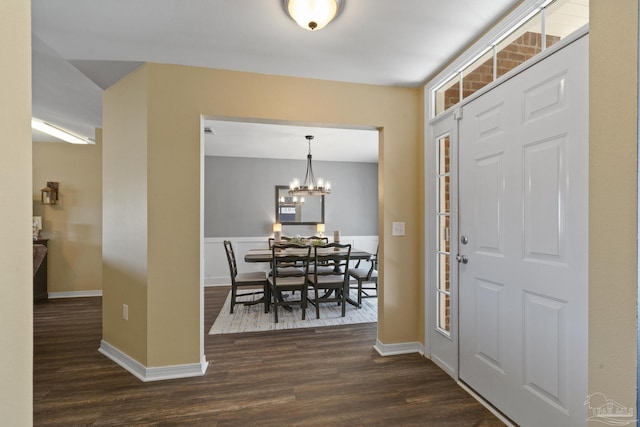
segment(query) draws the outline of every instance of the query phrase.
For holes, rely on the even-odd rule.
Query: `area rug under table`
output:
[[[377,298],[367,298],[363,299],[362,305],[359,309],[349,303],[346,308],[346,316],[341,318],[341,307],[335,303],[325,303],[320,305],[320,319],[316,319],[315,307],[310,305],[306,308],[306,320],[302,320],[301,307],[292,305],[292,311],[288,311],[279,306],[278,311],[279,322],[275,324],[273,312],[264,313],[264,305],[261,303],[253,305],[235,305],[233,314],[229,313],[231,294],[230,291],[225,303],[208,334],[226,334],[248,332],[330,326],[361,323],[368,323],[377,322]],[[237,298],[239,301],[246,300],[252,300],[254,296]],[[350,296],[353,300],[357,300],[356,292],[352,291]],[[299,294],[291,297],[298,298]]]

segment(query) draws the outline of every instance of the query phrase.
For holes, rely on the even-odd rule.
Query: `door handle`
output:
[[[456,259],[458,262],[459,263],[466,264],[468,263],[468,259],[466,255],[458,255],[457,254]]]

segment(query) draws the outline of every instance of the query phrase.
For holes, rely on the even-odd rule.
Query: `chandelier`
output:
[[[291,181],[289,188],[289,195],[294,196],[321,196],[330,194],[331,190],[331,186],[329,182],[326,182],[321,178],[316,181],[313,173],[312,162],[312,157],[310,145],[311,141],[314,137],[313,135],[308,135],[304,137],[308,140],[309,150],[307,157],[307,165],[305,178],[303,183],[301,184],[297,178]]]

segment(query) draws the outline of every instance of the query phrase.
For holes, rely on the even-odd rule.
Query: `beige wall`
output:
[[[154,363],[174,362],[195,357],[163,347],[168,338],[196,329],[197,319],[182,315],[197,305],[198,269],[193,262],[199,258],[199,204],[199,115],[241,117],[321,123],[375,126],[382,128],[380,159],[380,226],[383,286],[379,338],[384,343],[419,341],[419,326],[423,313],[418,305],[420,272],[418,253],[422,251],[420,240],[420,173],[419,95],[412,89],[390,88],[162,65],[150,64],[143,69],[148,73],[149,143],[149,177],[158,190],[149,191],[149,259],[149,283],[154,282],[155,288],[146,294],[149,302],[150,352],[157,354],[166,351],[171,357],[154,359]],[[621,0],[614,5],[606,0],[591,1],[590,93],[590,276],[589,391],[602,393],[626,406],[635,405],[636,370],[637,220],[636,156],[637,84],[637,32],[627,30],[637,27],[637,0]],[[408,237],[390,238],[391,221],[407,221]],[[192,349],[197,338],[184,335],[181,343]],[[158,194],[174,194],[170,207]],[[180,315],[170,319],[162,314],[169,309]],[[179,294],[185,303],[175,306]],[[162,244],[167,238],[176,245]],[[121,310],[116,302],[113,311]]]
[[[147,72],[144,68],[127,76],[111,89],[105,92],[103,115],[103,327],[103,339],[144,365],[148,365],[147,354],[147,313],[148,215],[147,102]],[[129,320],[122,319],[123,303],[129,306]],[[164,235],[163,230],[154,230],[158,235]],[[165,199],[166,205],[173,203]]]
[[[63,143],[33,142],[33,178],[32,191],[34,215],[42,216],[43,222],[42,238],[48,238],[48,292],[76,292],[102,290],[102,150],[99,132],[96,145],[82,145]],[[42,205],[40,189],[45,186],[47,181],[58,181],[60,186],[58,205]]]
[[[31,77],[30,1],[20,0],[3,0],[0,4],[0,50],[3,64],[0,68],[0,145],[0,179],[3,199],[0,205],[0,322],[0,412],[1,424],[13,426],[30,426],[32,422],[32,402],[33,304],[32,299],[33,261],[31,230],[32,205],[31,198],[31,132],[30,128],[31,108]]]
[[[637,126],[638,0],[591,0],[590,6],[590,182],[589,237],[590,241],[589,296],[589,393],[599,392],[627,407],[636,407],[637,265]]]
[[[413,90],[396,89],[153,65],[154,100],[169,103],[154,112],[152,125],[174,113],[179,127],[171,132],[171,121],[159,123],[160,145],[188,148],[172,162],[162,155],[151,169],[167,167],[169,180],[183,174],[188,176],[169,186],[172,191],[199,184],[190,171],[199,167],[194,158],[195,131],[200,121],[192,116],[194,111],[209,114],[376,125],[385,127],[380,166],[381,185],[381,252],[385,254],[383,326],[379,334],[384,343],[403,342],[417,338],[419,315],[418,265],[421,255],[411,255],[409,250],[421,248],[419,223],[422,190],[418,184],[404,187],[403,179],[410,183],[420,181],[419,103]],[[625,406],[635,405],[636,346],[636,222],[637,218],[636,161],[636,75],[637,37],[637,0],[591,0],[590,160],[590,351],[589,392],[602,392]],[[0,259],[0,348],[13,350],[0,352],[0,410],[4,422],[15,426],[32,425],[32,278],[30,228],[31,212],[30,59],[30,3],[23,0],[5,0],[0,5],[0,49],[5,67],[1,67],[0,125],[4,155],[0,156],[0,179],[6,184],[2,194],[11,202],[10,209],[2,209]],[[134,289],[147,275],[144,267],[130,264],[125,257],[115,257],[119,271],[112,279],[140,276],[140,281],[132,280],[121,290],[112,283],[104,289],[110,299],[105,318],[113,333],[144,339],[144,334],[132,333],[116,321],[120,316],[119,300],[130,297],[135,304],[146,291]],[[177,309],[163,314],[174,319],[197,307],[192,256],[199,251],[182,239],[177,246],[190,252],[167,263],[187,272],[185,281],[174,282],[175,287],[189,288],[184,299],[177,300]],[[195,235],[193,222],[197,215],[189,205],[184,212],[171,209],[166,219],[161,211],[149,223],[157,227],[176,218],[184,222],[169,231],[168,240],[185,228],[189,239]],[[146,141],[145,131],[128,122],[135,137],[115,128],[111,143],[118,144],[110,156],[135,157],[129,165],[145,159],[125,145],[129,139]],[[389,238],[390,221],[407,220],[407,238]],[[168,296],[153,295],[154,311],[172,307],[166,300],[176,293],[168,292]],[[126,219],[128,211],[106,207],[111,229],[117,229],[116,210]],[[178,201],[193,202],[195,189],[186,188],[187,195],[176,193]],[[161,280],[163,271],[155,265],[150,281]],[[127,208],[116,200],[115,192],[104,196],[116,207]],[[408,255],[408,272],[400,271],[401,255]],[[184,114],[177,110],[190,98],[194,102]],[[114,256],[117,238],[108,243],[109,256]],[[112,109],[128,109],[128,103],[114,102]],[[146,229],[133,228],[146,243]],[[153,229],[157,235],[153,242],[162,241],[162,230]],[[154,205],[161,205],[160,195],[152,195]],[[176,333],[174,328],[164,336],[170,341]],[[117,179],[116,168],[111,169],[110,178]],[[403,317],[401,303],[410,308]],[[408,103],[416,104],[411,112],[405,108]],[[105,115],[113,102],[105,102]],[[196,328],[190,315],[188,328]],[[167,83],[167,88],[155,90],[161,83]],[[165,282],[161,287],[170,288],[172,284]],[[185,322],[176,322],[181,331]],[[264,85],[275,84],[273,91]],[[123,243],[136,242],[131,237]],[[193,338],[186,340],[191,348]]]
[[[146,152],[146,177],[135,177],[135,186],[146,184],[146,213],[132,204],[114,209],[109,205],[105,181],[105,257],[114,251],[115,241],[107,241],[106,235],[117,230],[107,228],[107,223],[124,211],[136,216],[146,216],[148,275],[140,277],[142,287],[146,282],[147,322],[148,330],[136,338],[148,348],[147,366],[161,366],[199,361],[198,345],[200,341],[200,237],[200,162],[200,115],[325,124],[337,126],[373,126],[381,129],[380,160],[380,190],[381,284],[379,338],[384,344],[420,341],[421,298],[422,174],[421,158],[422,123],[420,90],[343,83],[158,64],[146,64],[127,78],[106,91],[104,121],[104,160],[105,180],[109,170],[123,168],[123,159],[108,155],[111,143],[121,146],[126,142],[127,149]],[[105,258],[104,307],[105,313],[120,313],[124,300],[141,297],[128,286],[123,286],[108,278]],[[121,130],[133,126],[131,118],[119,112],[126,105],[137,104],[146,89],[147,135],[132,136]],[[124,333],[114,316],[105,315],[104,332]],[[392,221],[405,221],[407,234],[403,237],[390,237]],[[118,245],[137,244],[133,233],[119,232]],[[108,260],[110,269],[124,271],[116,260]],[[109,342],[129,355],[133,348]],[[110,288],[116,288],[122,293],[116,298],[110,298]],[[145,106],[141,105],[133,114],[140,118]],[[138,234],[145,224],[139,222],[134,229]],[[123,180],[121,186],[131,185],[130,180]],[[118,129],[119,135],[111,134],[110,129]]]

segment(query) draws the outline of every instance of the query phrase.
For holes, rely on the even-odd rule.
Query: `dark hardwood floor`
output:
[[[372,324],[225,335],[205,336],[205,352],[210,365],[205,376],[195,378],[143,383],[98,352],[101,335],[101,298],[76,298],[45,301],[34,306],[34,426],[121,426],[144,425],[225,426],[497,426],[504,425],[431,362],[417,354],[382,357],[372,348],[376,338],[376,325]],[[205,289],[205,334],[213,322],[230,288],[211,287]]]

